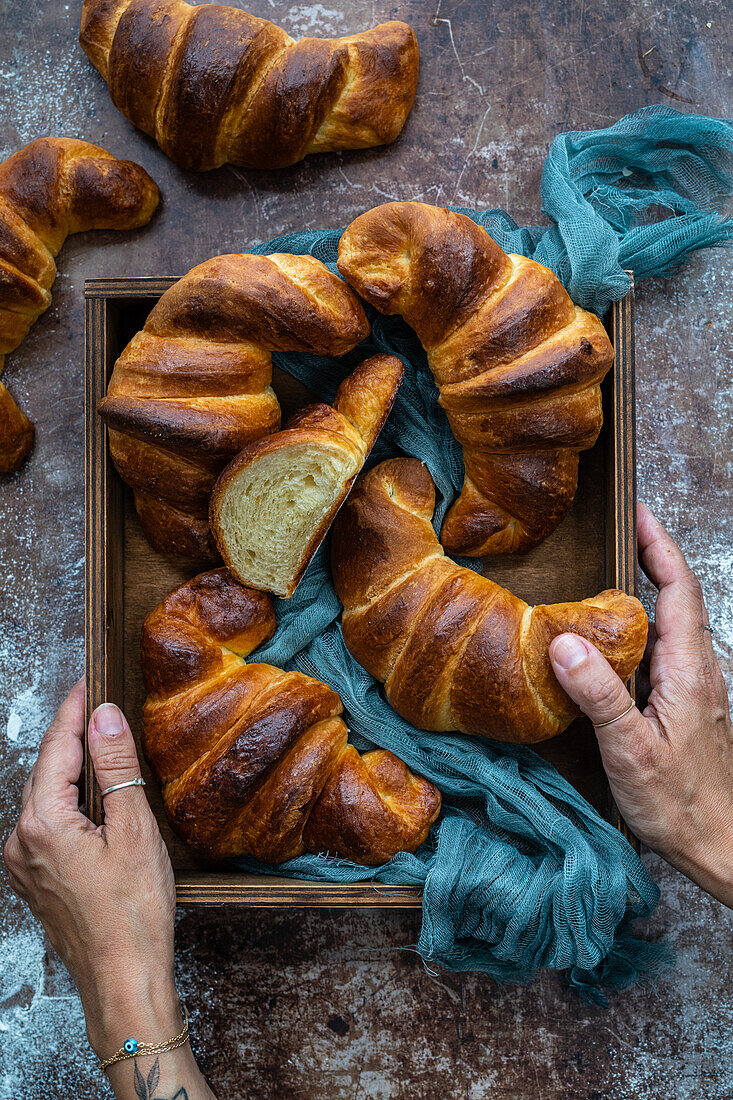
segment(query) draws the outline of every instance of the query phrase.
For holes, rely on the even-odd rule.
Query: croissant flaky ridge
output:
[[[80,41],[86,53],[107,82],[113,102],[132,123],[155,139],[163,151],[182,167],[200,172],[228,162],[245,168],[270,169],[292,165],[310,153],[370,147],[392,142],[402,129],[415,97],[419,63],[417,37],[406,23],[391,21],[359,34],[333,39],[304,38],[296,42],[279,26],[235,8],[214,4],[190,5],[180,0],[83,0]]]
[[[520,255],[507,255],[482,228],[465,215],[420,203],[386,203],[359,216],[346,230],[339,243],[338,269],[361,296],[383,314],[400,314],[415,331],[425,349],[452,430],[463,449],[465,476],[463,489],[444,519],[440,540],[448,552],[476,556],[530,550],[552,532],[571,506],[577,486],[578,453],[594,444],[602,427],[601,381],[613,363],[613,349],[599,318],[575,306],[555,275],[543,266]]]
[[[55,258],[68,235],[93,229],[131,230],[147,224],[159,203],[158,186],[139,165],[118,159],[98,146],[70,138],[46,137],[33,141],[0,164],[0,373],[6,355],[17,348],[41,313],[49,307],[56,273]],[[32,423],[16,404],[4,385],[0,382],[0,473],[12,472],[22,464],[32,447],[34,433]]]
[[[132,487],[141,524],[151,546],[163,554],[213,562],[219,557],[208,519],[209,496],[220,471],[248,444],[279,429],[281,410],[272,386],[272,351],[298,351],[321,355],[340,355],[350,350],[368,335],[369,325],[355,293],[319,261],[310,256],[233,254],[215,257],[194,268],[162,295],[145,323],[117,360],[100,412],[109,429],[110,452],[119,474]]]
[[[326,852],[364,864],[380,864],[401,850],[414,851],[425,839],[440,810],[440,793],[429,781],[412,774],[402,761],[387,751],[375,750],[361,755],[349,743],[340,697],[325,684],[299,672],[287,672],[268,664],[246,664],[246,657],[275,632],[276,622],[270,598],[264,593],[240,586],[224,567],[198,575],[172,592],[145,619],[142,635],[142,669],[148,696],[143,709],[142,742],[146,758],[160,779],[166,813],[175,831],[202,854],[217,859],[246,855],[275,864],[308,852]]]
[[[581,602],[531,606],[487,578],[458,565],[445,555],[432,526],[436,490],[426,466],[414,459],[394,459],[381,463],[359,479],[333,527],[332,564],[335,589],[344,607],[342,624],[345,643],[356,660],[385,686],[387,698],[397,712],[418,728],[436,731],[454,730],[511,742],[539,742],[560,733],[581,713],[555,679],[547,653],[552,638],[568,630],[591,640],[624,680],[641,661],[647,638],[647,617],[638,599],[613,589]]]

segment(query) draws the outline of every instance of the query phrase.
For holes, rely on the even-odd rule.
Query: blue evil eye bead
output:
[[[125,1053],[130,1054],[135,1054],[138,1049],[138,1044],[137,1040],[133,1038],[128,1038],[130,1039],[126,1040],[123,1046]]]

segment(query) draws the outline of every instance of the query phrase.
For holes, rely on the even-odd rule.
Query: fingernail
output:
[[[120,710],[115,704],[109,703],[105,703],[96,709],[93,715],[93,723],[99,733],[107,737],[115,737],[122,733],[124,728],[123,723],[122,714]]]
[[[552,650],[552,660],[562,668],[569,671],[578,667],[587,659],[587,651],[582,641],[576,636],[569,634],[556,638]]]

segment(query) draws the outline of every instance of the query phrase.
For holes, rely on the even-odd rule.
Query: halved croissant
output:
[[[622,678],[628,677],[641,661],[647,637],[647,617],[639,600],[614,589],[582,601],[532,607],[485,577],[461,567],[446,557],[431,524],[435,501],[435,489],[427,468],[414,458],[385,461],[360,478],[335,523],[332,541],[332,564],[335,589],[344,606],[342,625],[345,644],[358,662],[384,684],[389,702],[400,715],[419,728],[438,731],[452,730],[514,742],[538,742],[560,733],[581,713],[556,681],[548,656],[549,642],[557,635],[570,630],[592,641]]]
[[[416,91],[419,61],[417,38],[408,24],[392,21],[362,33],[335,39],[304,38],[296,42],[279,26],[235,8],[211,4],[192,6],[180,0],[84,0],[80,39],[83,49],[107,82],[113,102],[131,122],[155,139],[163,151],[182,167],[200,172],[229,162],[247,168],[278,168],[296,163],[309,153],[364,148],[391,142],[397,137],[410,111]]]
[[[219,473],[247,444],[278,429],[281,409],[271,386],[272,351],[299,351],[336,356],[354,348],[368,333],[369,326],[361,306],[351,289],[311,256],[234,254],[216,257],[195,267],[162,296],[145,323],[117,360],[100,412],[110,430],[110,452],[121,477],[132,487],[142,527],[152,547],[162,553],[210,561],[219,560],[208,519],[209,495]]]
[[[396,756],[380,749],[361,755],[349,743],[340,697],[322,682],[297,672],[285,672],[269,664],[245,664],[245,658],[275,632],[276,622],[269,596],[240,586],[225,568],[203,573],[175,589],[145,620],[142,637],[142,668],[148,695],[143,712],[142,744],[147,759],[162,782],[163,800],[171,825],[190,845],[209,857],[218,859],[247,854],[275,864],[305,853],[326,851],[363,864],[380,864],[402,850],[413,851],[424,841],[440,810],[440,793],[430,782],[412,774]]]
[[[454,435],[464,449],[465,477],[462,492],[447,514],[440,536],[448,552],[477,556],[530,550],[548,536],[566,514],[577,489],[578,452],[594,445],[602,425],[600,383],[614,361],[612,347],[600,319],[574,305],[556,276],[543,266],[520,255],[507,255],[480,226],[462,214],[420,203],[387,203],[361,214],[346,230],[339,244],[339,270],[363,298],[384,314],[400,314],[413,328],[426,351]]]
[[[341,506],[387,418],[404,375],[403,363],[394,356],[378,355],[365,360],[339,387],[333,407],[320,403],[297,412],[284,429],[246,447],[220,475],[211,496],[210,523],[222,557],[232,574],[243,584],[287,597],[291,596]]]
[[[55,257],[69,234],[95,229],[133,230],[148,223],[159,202],[159,192],[155,183],[139,165],[118,159],[101,148],[83,141],[60,137],[44,137],[32,142],[0,164],[0,373],[5,355],[17,348],[41,313],[51,304],[50,289],[56,277]],[[33,425],[0,382],[0,474],[18,469],[33,446]]]

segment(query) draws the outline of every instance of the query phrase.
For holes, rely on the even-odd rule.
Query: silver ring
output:
[[[708,625],[704,625],[702,629],[709,632],[712,637],[714,633],[712,626]]]
[[[605,727],[625,717],[635,707],[635,703],[633,701],[630,706],[621,714],[610,720],[597,724],[593,723],[594,728],[597,729]]]
[[[146,786],[145,781],[141,775],[133,779],[111,786],[101,792],[101,796],[103,797],[110,793],[124,788],[136,786]]]

